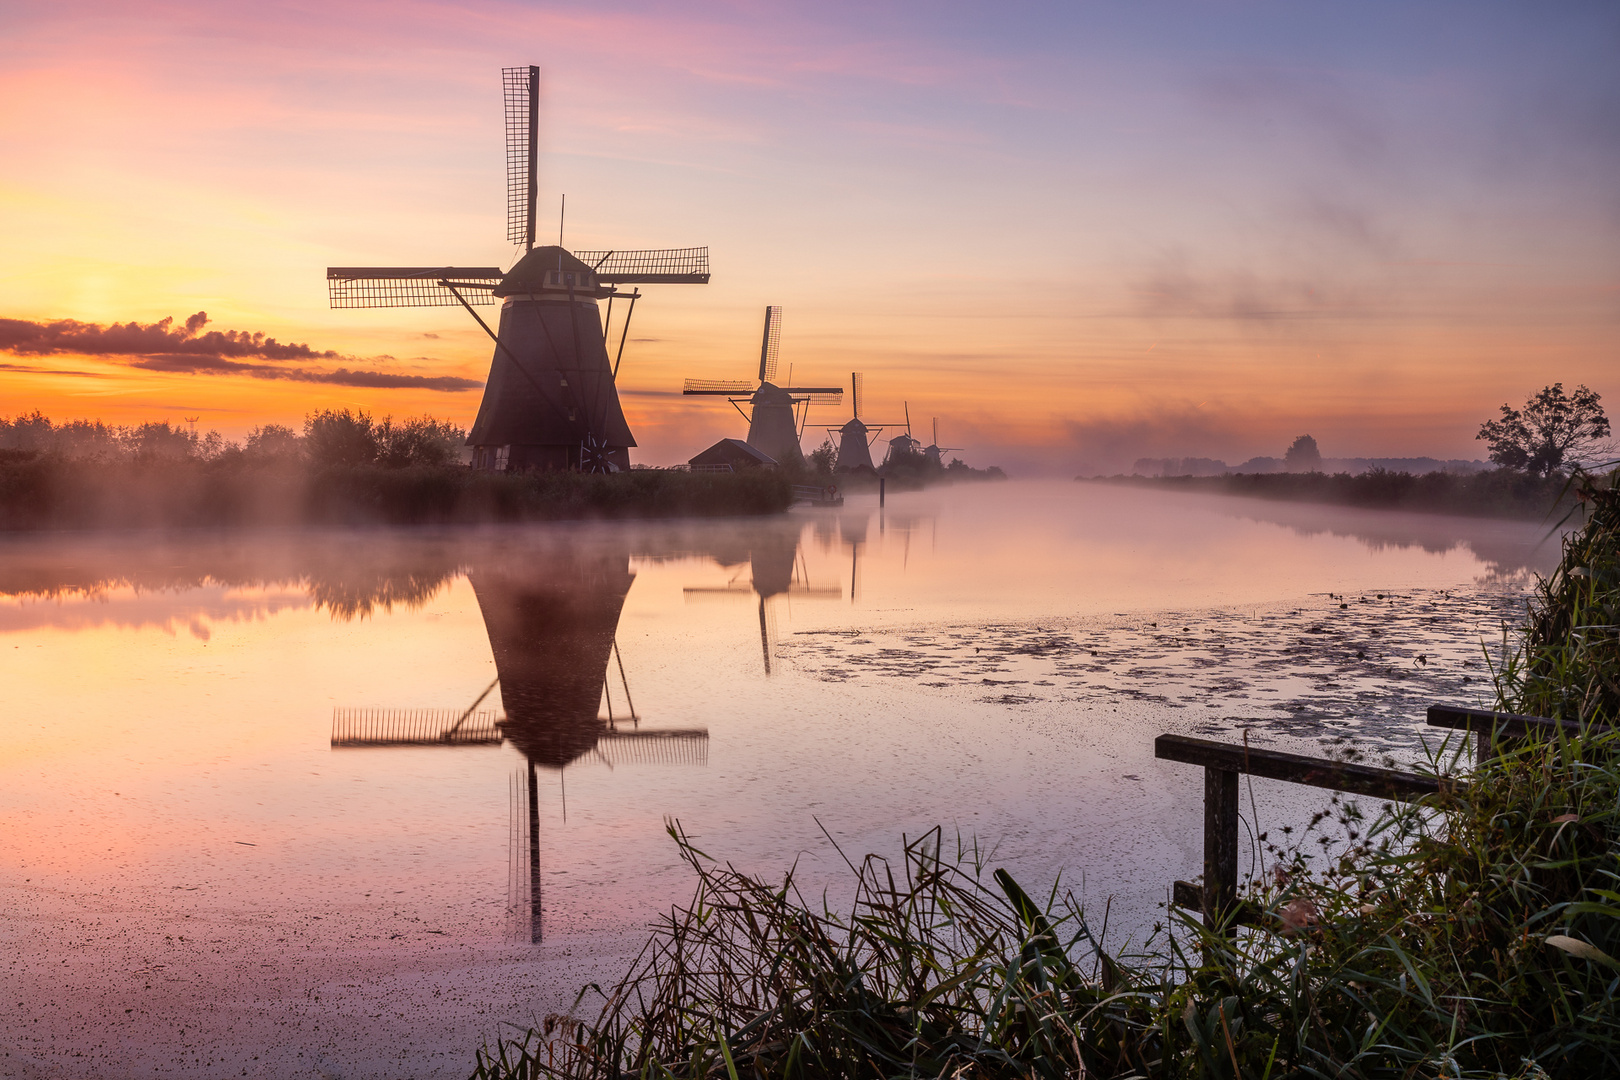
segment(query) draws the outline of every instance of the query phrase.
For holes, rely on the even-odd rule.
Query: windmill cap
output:
[[[579,274],[593,274],[593,268],[560,246],[548,245],[532,249],[508,271],[494,291],[495,296],[502,297],[517,293],[537,292],[545,286],[547,273],[558,271]]]

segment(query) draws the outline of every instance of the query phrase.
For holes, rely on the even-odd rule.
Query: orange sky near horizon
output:
[[[651,287],[637,308],[620,383],[642,462],[675,463],[743,424],[724,402],[679,397],[682,378],[752,375],[763,306],[785,306],[782,362],[801,380],[841,383],[864,371],[870,418],[929,423],[970,462],[1029,474],[1122,469],[1138,456],[1279,456],[1296,434],[1310,431],[1328,456],[1484,457],[1478,423],[1548,382],[1583,383],[1620,402],[1620,212],[1612,182],[1620,151],[1619,17],[1604,5],[1570,5],[1553,12],[1443,4],[1311,11],[1283,4],[1017,5],[997,15],[963,6],[568,5],[531,3],[109,4],[37,5],[0,11],[0,319],[147,323],[207,310],[211,329],[255,331],[342,355],[307,366],[483,379],[489,340],[459,309],[328,310],[326,265],[507,265],[499,67],[534,62],[547,72],[540,180],[547,215],[567,191],[569,247],[711,246],[712,285]],[[122,359],[0,352],[0,417],[29,410],[122,423],[193,416],[231,436],[330,406],[471,422],[480,395],[143,370]],[[811,414],[810,430],[848,415],[828,406]]]

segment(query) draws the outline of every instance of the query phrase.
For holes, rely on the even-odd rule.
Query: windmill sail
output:
[[[782,307],[778,306],[768,306],[766,310],[758,378],[761,383],[772,383],[776,382],[777,368],[780,348]]]
[[[537,134],[539,83],[539,68],[534,66],[501,69],[505,102],[506,153],[508,180],[507,204],[509,241],[523,244],[526,250],[533,249],[538,191],[537,178]]]
[[[623,250],[580,250],[573,253],[575,257],[590,266],[598,279],[605,284],[707,284],[709,280],[709,250],[707,246],[673,249]]]
[[[502,279],[504,273],[496,267],[329,267],[327,271],[330,305],[332,309],[457,306],[461,303],[451,287],[460,292],[468,304],[487,305],[494,303],[492,292]]]

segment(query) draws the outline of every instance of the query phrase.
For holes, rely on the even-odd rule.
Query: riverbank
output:
[[[1149,487],[1157,489],[1234,495],[1285,501],[1313,502],[1373,509],[1391,509],[1470,516],[1534,519],[1559,515],[1575,501],[1564,476],[1538,477],[1506,468],[1471,474],[1436,472],[1418,474],[1372,470],[1359,474],[1267,473],[1161,477],[1123,476],[1085,478],[1077,476],[1076,481]]]
[[[53,455],[12,454],[0,458],[0,531],[72,530],[333,525],[419,525],[766,515],[784,512],[792,501],[791,485],[781,474],[759,470],[737,474],[702,474],[650,469],[614,474],[477,472],[460,465],[410,465],[394,468],[371,464],[315,466],[293,461],[166,459],[75,459]]]

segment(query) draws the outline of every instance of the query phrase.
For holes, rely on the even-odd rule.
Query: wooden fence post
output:
[[[1237,897],[1239,810],[1239,776],[1236,772],[1214,767],[1205,767],[1205,782],[1203,889],[1203,914],[1206,927],[1214,928],[1228,919]]]

